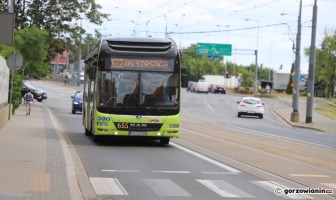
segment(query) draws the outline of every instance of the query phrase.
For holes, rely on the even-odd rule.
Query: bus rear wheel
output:
[[[160,143],[161,145],[165,145],[169,144],[170,140],[170,138],[169,137],[165,137],[160,139]]]
[[[85,128],[85,135],[88,136],[92,135],[92,132],[88,129]]]

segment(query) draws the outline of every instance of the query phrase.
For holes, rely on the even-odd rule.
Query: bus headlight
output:
[[[108,122],[99,122],[101,121],[97,122],[97,125],[100,126],[108,126]]]
[[[169,124],[169,128],[179,128],[179,124]]]

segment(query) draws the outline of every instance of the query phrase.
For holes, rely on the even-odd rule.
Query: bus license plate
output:
[[[141,131],[129,131],[129,136],[147,136],[147,132]]]

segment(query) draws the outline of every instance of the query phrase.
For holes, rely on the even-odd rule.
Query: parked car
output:
[[[188,84],[188,86],[186,90],[188,91],[192,91],[191,90],[194,84],[195,86],[196,82],[192,81],[189,81]]]
[[[82,112],[83,95],[83,91],[76,91],[74,96],[71,96],[72,100],[72,110],[71,108],[72,114],[75,114],[78,110],[78,112]]]
[[[226,94],[226,87],[225,87],[222,85],[214,85],[211,90],[212,93],[219,93]]]
[[[261,119],[263,118],[264,110],[264,104],[259,98],[251,97],[243,97],[242,100],[237,102],[239,104],[238,107],[238,117],[240,117],[243,115],[257,116]]]
[[[47,99],[47,95],[46,91],[42,90],[38,88],[37,88],[28,82],[26,81],[24,81],[22,85],[21,92],[21,96],[23,97],[28,91],[30,89],[32,94],[33,94],[35,100],[39,101],[37,102],[42,102],[43,99]]]
[[[40,92],[41,90],[41,92],[43,99],[47,99],[47,92],[45,90],[38,88],[37,88]]]

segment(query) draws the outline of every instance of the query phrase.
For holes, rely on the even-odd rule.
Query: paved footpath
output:
[[[336,120],[330,118],[319,113],[314,110],[313,112],[312,119],[312,123],[307,123],[305,122],[306,118],[306,100],[304,99],[300,99],[299,104],[299,121],[297,122],[291,122],[290,120],[291,114],[293,110],[291,106],[291,101],[293,101],[289,98],[278,97],[280,98],[278,99],[285,103],[284,104],[283,106],[279,107],[273,109],[274,112],[290,125],[294,127],[313,129],[321,131],[328,133],[331,133],[336,134]]]
[[[62,134],[58,129],[57,121],[51,114],[50,110],[46,108],[40,102],[35,102],[35,106],[32,106],[31,116],[26,116],[25,106],[21,105],[16,112],[11,118],[0,130],[0,199],[9,199],[14,200],[18,199],[59,200],[74,200],[83,199],[77,180],[73,162],[67,145]]]

